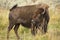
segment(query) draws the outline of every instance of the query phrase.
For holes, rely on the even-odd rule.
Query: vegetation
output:
[[[60,40],[60,12],[56,12],[54,9],[51,9],[49,10],[49,14],[50,14],[50,21],[48,25],[48,32],[46,34],[41,34],[41,32],[40,31],[38,31],[38,34],[36,36],[33,36],[30,31],[30,29],[27,29],[27,28],[22,27],[22,25],[21,24],[18,31],[19,35],[22,40]],[[54,8],[57,4],[59,5],[60,4],[60,0],[49,0],[49,1],[48,0],[38,0],[38,1],[37,0],[33,0],[33,1],[31,0],[28,1],[28,0],[0,0],[0,7],[2,7],[2,8],[0,8],[0,40],[6,40],[7,39],[7,28],[9,23],[9,21],[8,22],[9,10],[4,8],[9,8],[9,9],[12,8],[12,6],[14,6],[15,4],[18,4],[18,6],[21,6],[21,5],[29,5],[36,2],[37,1],[38,3],[44,2],[51,5],[50,6],[51,8]],[[16,40],[16,37],[13,29],[11,30],[11,32],[10,32],[10,40]],[[52,7],[51,6],[52,6]],[[54,11],[53,11],[54,10]],[[55,12],[56,12],[56,13]]]
[[[23,25],[20,25],[20,27],[18,31],[19,35],[22,40],[60,40],[60,13],[56,13],[52,11],[54,10],[50,9],[49,11],[50,17],[50,21],[48,27],[48,33],[44,34],[41,34],[39,30],[38,32],[39,33],[35,36],[32,35],[30,31],[30,29],[28,29],[21,26]],[[0,40],[6,40],[7,31],[8,23],[9,23],[8,20],[9,10],[7,10],[2,8],[2,10],[0,7]],[[13,28],[10,33],[10,40],[16,40],[16,37],[14,33],[14,32]]]

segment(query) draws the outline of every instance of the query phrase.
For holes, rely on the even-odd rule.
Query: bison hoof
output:
[[[36,36],[35,35],[37,34],[33,31],[31,31],[32,35]]]

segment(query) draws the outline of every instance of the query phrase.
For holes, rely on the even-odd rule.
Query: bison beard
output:
[[[9,33],[13,27],[14,26],[14,31],[17,37],[17,38],[19,40],[19,37],[17,32],[20,24],[23,25],[24,27],[31,28],[31,32],[32,32],[32,34],[34,34],[35,36],[36,32],[38,31],[36,29],[38,29],[41,26],[45,34],[47,32],[47,26],[49,21],[48,5],[45,4],[31,5],[30,6],[17,7],[17,5],[14,6],[12,9],[10,9],[10,13],[9,13],[9,26],[8,26],[7,39],[9,39]],[[41,25],[42,24],[42,25]],[[14,25],[15,25],[15,26]]]

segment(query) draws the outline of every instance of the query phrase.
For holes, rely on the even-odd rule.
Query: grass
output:
[[[32,35],[30,31],[31,30],[23,27],[22,26],[21,24],[18,31],[20,37],[21,37],[22,40],[60,40],[60,13],[56,13],[56,14],[52,11],[54,10],[49,10],[50,12],[49,11],[50,17],[50,21],[48,27],[48,33],[44,34],[43,35],[39,33],[35,36]],[[7,31],[8,23],[8,18],[9,10],[3,9],[0,8],[0,40],[6,40]],[[13,40],[17,40],[16,37],[16,36],[13,29],[12,29],[10,33],[10,38],[8,39]]]

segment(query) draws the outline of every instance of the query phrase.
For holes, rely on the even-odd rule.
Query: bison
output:
[[[40,29],[38,28],[42,27],[44,33],[48,32],[47,31],[47,27],[49,20],[49,15],[48,10],[49,6],[46,4],[39,4],[35,5],[31,5],[19,7],[16,6],[18,5],[16,5],[10,9],[9,18],[9,23],[7,35],[7,40],[9,37],[9,33],[14,26],[14,31],[16,35],[18,40],[19,40],[19,37],[17,32],[20,24],[27,28],[31,28],[31,33],[35,35],[37,31],[36,29]]]

